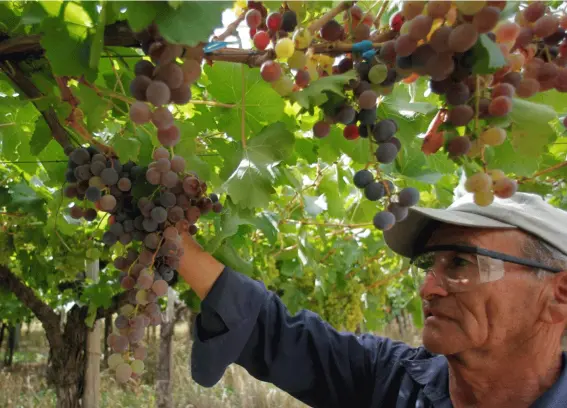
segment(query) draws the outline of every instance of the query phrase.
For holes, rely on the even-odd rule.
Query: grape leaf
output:
[[[128,1],[122,1],[118,2],[113,2],[112,4],[115,11],[118,11],[123,8],[126,8],[125,14],[129,25],[135,33],[143,30],[151,24],[159,13],[165,12],[167,9],[167,5],[162,2],[148,1],[136,1],[135,3]]]
[[[137,138],[123,136],[125,135],[117,134],[112,140],[111,144],[121,161],[125,163],[130,160],[137,163],[140,151],[141,143]]]
[[[222,27],[222,12],[232,6],[232,2],[226,1],[216,1],[212,2],[183,2],[179,7],[173,8],[169,7],[165,10],[161,10],[156,16],[155,21],[158,26],[161,35],[170,42],[183,44],[193,46],[201,42],[206,42],[215,28]]]
[[[242,102],[244,102],[245,124],[244,132],[246,137],[259,132],[265,124],[276,122],[282,117],[285,105],[283,99],[273,90],[269,84],[262,80],[258,69],[251,69],[244,65],[233,64],[224,62],[218,62],[211,66],[205,66],[205,72],[211,83],[208,89],[210,93],[217,101],[229,104],[236,104],[231,108],[214,108],[218,111],[217,118],[219,130],[224,131],[230,136],[237,139],[241,138]],[[243,91],[243,70],[244,72],[244,96]]]
[[[327,99],[323,92],[331,92],[340,95],[344,95],[344,85],[350,81],[356,79],[357,75],[353,69],[343,74],[324,77],[310,83],[308,87],[300,91],[292,93],[290,97],[291,100],[296,102],[305,109],[309,109],[315,106],[319,106],[325,102]]]
[[[92,132],[100,130],[105,126],[104,120],[108,111],[111,107],[112,104],[102,98],[91,88],[83,84],[79,84],[78,88],[74,88],[73,93],[79,98],[80,102],[79,107],[83,113],[85,122],[88,130]]]
[[[486,34],[481,34],[478,39],[473,49],[474,60],[473,71],[474,74],[490,74],[501,68],[507,64],[506,60],[503,55],[502,52],[496,43],[489,38]]]
[[[249,141],[247,148],[243,150],[241,160],[238,166],[226,181],[223,186],[235,204],[243,208],[267,207],[271,196],[275,191],[272,185],[274,178],[273,174],[268,170],[268,166],[275,164],[290,155],[293,148],[294,140],[293,134],[286,129],[283,123],[278,122],[264,128],[259,135]]]
[[[84,75],[88,81],[95,82],[97,75],[97,70],[89,67],[90,49],[90,43],[88,39],[89,30],[83,26],[78,26],[67,24],[63,19],[50,17],[44,20],[42,26],[43,35],[40,41],[55,75],[62,76],[71,76],[80,77]]]
[[[30,152],[34,155],[38,155],[49,143],[52,139],[51,131],[48,126],[43,117],[40,117],[36,123],[35,129],[30,142]]]
[[[545,149],[546,145],[557,135],[549,122],[557,118],[557,113],[549,106],[514,98],[512,111],[509,115],[513,124],[509,136],[512,145],[517,154],[524,157],[539,157]]]

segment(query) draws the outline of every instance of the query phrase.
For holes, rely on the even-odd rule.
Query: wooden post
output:
[[[87,353],[87,359],[85,371],[85,384],[82,407],[86,408],[99,408],[100,402],[100,368],[101,346],[100,340],[101,336],[101,320],[95,320],[92,330],[88,333],[86,349]],[[99,262],[97,258],[95,261],[86,264],[86,277],[91,279],[97,283],[99,279]]]

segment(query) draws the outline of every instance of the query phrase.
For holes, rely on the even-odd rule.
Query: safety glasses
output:
[[[410,270],[417,289],[421,288],[427,277],[431,276],[450,293],[471,291],[481,284],[495,281],[501,279],[505,272],[504,263],[511,263],[548,271],[556,273],[562,269],[552,267],[527,259],[520,258],[506,254],[472,246],[458,245],[438,245],[426,247],[413,257],[410,263]]]

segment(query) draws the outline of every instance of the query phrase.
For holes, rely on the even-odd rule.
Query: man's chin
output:
[[[444,333],[440,330],[433,330],[429,328],[424,328],[422,335],[422,342],[424,347],[430,352],[434,354],[449,355],[462,351],[462,345],[455,336],[450,333]]]

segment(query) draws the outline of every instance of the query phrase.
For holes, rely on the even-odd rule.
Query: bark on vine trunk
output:
[[[105,368],[108,367],[108,359],[110,354],[110,350],[107,339],[110,334],[112,330],[112,316],[107,316],[104,321],[104,330],[103,351],[104,354],[103,359],[103,365]]]

